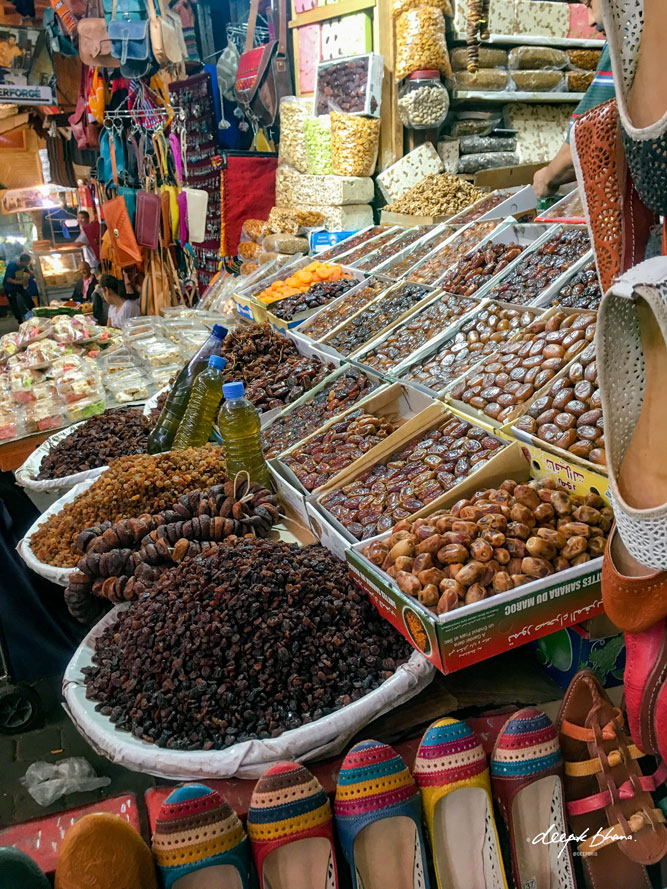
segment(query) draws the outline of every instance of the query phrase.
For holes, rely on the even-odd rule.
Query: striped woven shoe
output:
[[[499,733],[491,758],[493,793],[509,832],[515,885],[523,889],[576,889],[570,847],[555,838],[568,835],[563,787],[563,762],[555,728],[546,714],[535,708],[524,708],[509,718]]]
[[[165,889],[184,887],[188,889],[206,888],[221,884],[230,889],[249,889],[250,853],[247,836],[239,818],[220,794],[204,785],[190,784],[176,788],[163,803],[157,820],[152,842],[153,855],[160,870]]]
[[[433,723],[423,736],[416,758],[413,773],[421,794],[426,829],[431,841],[436,878],[439,889],[507,889],[505,876],[494,817],[486,755],[476,735],[465,723],[452,718],[444,718]]]
[[[247,826],[253,855],[262,889],[337,889],[338,883],[333,838],[333,827],[331,809],[327,795],[318,780],[303,766],[290,762],[283,762],[271,767],[259,780],[252,795],[247,821]]]
[[[336,825],[343,852],[351,869],[354,889],[429,889],[429,884],[421,825],[421,807],[419,795],[413,779],[402,758],[388,745],[370,739],[354,746],[344,759],[338,781],[335,804]]]

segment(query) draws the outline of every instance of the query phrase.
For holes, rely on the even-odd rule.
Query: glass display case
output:
[[[60,300],[69,298],[79,276],[78,267],[83,258],[83,251],[80,245],[60,248],[56,250],[51,249],[47,252],[33,252],[35,274],[40,294],[40,303],[47,306],[51,300]]]

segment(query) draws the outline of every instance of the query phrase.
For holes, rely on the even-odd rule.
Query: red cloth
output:
[[[221,251],[224,256],[233,256],[237,255],[243,222],[248,218],[266,219],[275,202],[275,175],[277,167],[277,156],[247,155],[239,156],[226,153],[223,157],[221,196],[222,216]]]

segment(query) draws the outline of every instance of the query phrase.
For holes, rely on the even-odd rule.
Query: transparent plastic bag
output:
[[[262,246],[265,253],[286,254],[307,253],[309,249],[309,244],[307,239],[289,235],[277,234],[273,234],[267,236],[264,240]]]
[[[262,251],[262,245],[252,240],[240,240],[238,247],[238,254],[242,259],[255,261]]]
[[[562,70],[557,70],[538,69],[534,70],[512,70],[512,81],[517,91],[532,92],[555,92],[564,90],[566,85]]]
[[[370,119],[349,114],[332,111],[330,115],[332,136],[332,165],[334,174],[344,176],[372,176],[376,166],[379,143],[380,119]],[[441,17],[440,11],[436,10]]]
[[[292,96],[281,98],[279,109],[280,121],[280,138],[278,155],[279,163],[290,165],[300,172],[307,172],[307,160],[305,146],[304,123],[312,115],[312,101]]]
[[[396,80],[401,80],[416,70],[437,70],[449,77],[452,71],[447,48],[444,16],[440,9],[429,6],[419,6],[402,13],[396,20],[396,45],[395,76]]]
[[[452,6],[450,0],[392,0],[392,15],[395,18],[407,11],[415,8],[428,6],[439,9],[445,16],[453,16]]]
[[[43,761],[35,762],[29,766],[24,777],[19,780],[38,805],[47,806],[66,794],[95,790],[109,785],[112,780],[108,777],[97,777],[96,773],[91,764],[84,757],[70,757],[55,763],[48,763]]]
[[[502,117],[499,113],[495,115],[486,115],[483,117],[465,117],[461,115],[449,125],[449,135],[453,138],[460,138],[465,136],[478,135],[488,135],[502,123]]]
[[[471,154],[487,152],[515,152],[517,145],[517,141],[515,137],[500,137],[476,135],[461,137],[459,143],[460,154]]]
[[[254,241],[261,242],[262,238],[268,233],[268,226],[266,221],[255,219],[246,219],[243,224],[242,229],[242,234]]]
[[[459,90],[498,91],[507,89],[509,84],[509,73],[506,69],[498,68],[480,68],[477,72],[473,73],[466,71],[455,71],[449,81],[451,88]]]
[[[510,69],[532,70],[545,68],[554,69],[564,69],[568,64],[568,57],[565,51],[550,47],[530,46],[519,46],[513,48],[509,53],[507,63]]]
[[[582,69],[586,71],[595,72],[599,63],[601,54],[601,50],[597,49],[572,49],[567,51],[567,54],[570,67],[577,69]]]
[[[591,86],[596,72],[580,69],[565,71],[568,92],[584,92]]]
[[[487,68],[506,67],[508,54],[506,50],[490,47],[481,46],[479,49],[478,68]],[[468,56],[468,46],[456,47],[449,50],[450,63],[454,71],[463,70],[467,70]]]
[[[327,175],[333,173],[332,160],[331,131],[331,121],[328,114],[323,116],[310,118],[305,122],[305,141],[308,173],[315,175]]]
[[[485,152],[483,153],[462,155],[459,159],[458,170],[459,173],[473,173],[482,170],[492,169],[498,167],[515,166],[520,162],[516,152]]]

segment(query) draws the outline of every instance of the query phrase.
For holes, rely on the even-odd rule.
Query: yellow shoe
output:
[[[507,885],[494,817],[487,757],[476,735],[464,722],[451,718],[444,718],[433,723],[423,736],[414,765],[413,776],[420,790],[426,830],[431,842],[436,879],[439,889],[507,889]]]

